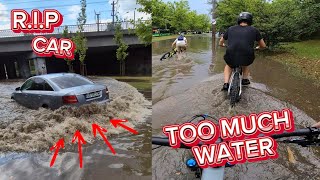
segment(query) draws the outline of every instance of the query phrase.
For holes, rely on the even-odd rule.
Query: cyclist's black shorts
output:
[[[247,55],[243,54],[234,54],[226,52],[225,56],[224,54],[224,59],[226,63],[227,64],[232,68],[234,68],[238,66],[247,66],[251,65],[254,61],[255,57],[254,54]]]

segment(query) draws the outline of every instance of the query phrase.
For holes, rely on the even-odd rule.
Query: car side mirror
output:
[[[14,90],[19,91],[20,89],[20,87],[18,87]]]

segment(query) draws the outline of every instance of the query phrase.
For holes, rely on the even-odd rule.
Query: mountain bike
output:
[[[320,146],[320,140],[319,136],[320,132],[320,129],[313,127],[306,127],[308,128],[299,129],[292,132],[287,132],[270,136],[275,139],[291,137],[301,137],[297,139],[292,139],[276,140],[279,142],[288,143],[292,143],[300,145],[303,147],[314,146]],[[219,180],[223,180],[224,176],[224,172],[225,168],[230,168],[234,166],[234,165],[228,163],[224,166],[212,168],[211,167],[203,169],[198,166],[196,161],[194,157],[186,160],[186,165],[191,171],[195,172],[195,177],[204,180],[213,180],[211,179]],[[169,142],[168,137],[160,137],[152,136],[152,145],[160,145],[152,150],[154,150],[163,146],[170,146]],[[203,118],[200,120],[206,120],[209,118],[214,119],[218,119],[208,115],[202,114],[203,115],[198,115],[191,117],[193,118],[187,122],[191,122],[190,123],[194,120],[198,118]],[[187,149],[192,149],[189,147],[181,144],[180,148]],[[220,138],[216,143],[222,142]],[[201,141],[198,146],[202,145]]]
[[[230,98],[230,103],[231,107],[234,107],[236,102],[239,102],[241,97],[242,89],[242,68],[239,66],[235,66],[232,71],[232,73],[229,81],[230,83],[228,91],[228,95]]]
[[[161,61],[168,58],[172,58],[174,54],[175,55],[177,52],[177,48],[174,48],[173,50],[166,53],[160,58],[160,62]]]
[[[230,99],[230,103],[231,107],[234,107],[237,101],[238,102],[239,102],[241,98],[242,88],[242,68],[240,65],[236,65],[232,68],[232,72],[229,81],[229,85],[228,92],[227,94]],[[256,48],[255,48],[255,50],[260,50]],[[221,46],[224,47],[228,47],[226,46]]]

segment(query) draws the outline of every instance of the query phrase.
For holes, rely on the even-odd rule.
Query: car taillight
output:
[[[64,96],[62,97],[64,105],[65,104],[73,104],[78,103],[78,100],[76,96],[75,95],[72,95],[68,96]]]

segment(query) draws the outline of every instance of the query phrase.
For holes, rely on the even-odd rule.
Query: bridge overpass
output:
[[[52,34],[42,34],[44,33],[32,34],[14,33],[10,30],[0,30],[0,79],[9,78],[27,78],[34,75],[58,72],[65,72],[68,70],[66,62],[62,59],[57,59],[54,57],[39,57],[34,54],[31,47],[31,43],[33,38],[40,35],[48,38],[52,37],[61,38],[63,30],[66,26],[59,26]],[[92,24],[84,25],[84,34],[87,39],[87,45],[88,49],[86,59],[85,61],[87,66],[88,74],[95,75],[99,74],[108,75],[114,75],[118,74],[119,67],[119,63],[116,59],[116,52],[117,46],[114,40],[114,32],[112,24],[108,23],[104,24]],[[126,65],[127,72],[130,74],[135,74],[135,72],[141,72],[146,75],[151,73],[151,46],[146,46],[140,42],[138,38],[134,33],[134,25],[129,22],[121,22],[124,42],[129,45],[129,54]],[[71,26],[67,26],[71,38],[76,32],[78,28],[75,24]],[[79,61],[78,61],[76,56],[76,61],[74,61],[75,71],[78,72]]]

